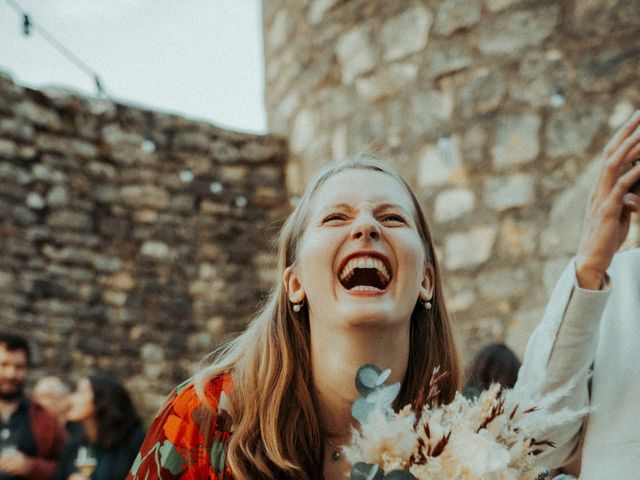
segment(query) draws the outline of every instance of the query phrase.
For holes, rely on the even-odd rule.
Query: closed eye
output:
[[[405,219],[401,215],[395,214],[387,214],[382,217],[382,221],[386,223],[406,223]]]
[[[339,213],[332,213],[323,218],[322,222],[323,224],[325,223],[339,221],[343,221],[347,219],[346,215]]]

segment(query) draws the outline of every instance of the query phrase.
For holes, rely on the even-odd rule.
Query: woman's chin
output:
[[[381,308],[380,305],[368,307],[360,305],[355,308],[346,308],[341,323],[347,328],[386,328],[397,327],[408,321],[398,317],[393,309]]]

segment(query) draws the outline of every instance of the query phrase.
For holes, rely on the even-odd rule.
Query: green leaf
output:
[[[367,400],[363,398],[359,398],[352,404],[351,413],[354,418],[362,425],[366,423],[368,418],[370,414],[377,406],[376,404],[367,402]]]
[[[411,473],[401,470],[394,470],[384,475],[383,479],[386,480],[416,480],[416,479]]]
[[[225,457],[224,444],[216,440],[211,447],[210,456],[211,465],[216,473],[220,473],[224,471],[225,467]]]
[[[351,480],[382,480],[384,477],[384,473],[378,465],[374,464],[369,464],[362,462],[357,462],[353,467],[351,471]]]
[[[365,364],[359,368],[356,377],[356,387],[361,396],[367,396],[372,390],[376,388],[376,383],[382,371],[377,366],[370,364]]]
[[[401,386],[399,382],[393,384],[376,390],[369,394],[366,398],[366,402],[377,404],[383,406],[390,406],[398,395]]]
[[[176,475],[182,473],[185,469],[186,459],[179,453],[174,445],[170,441],[165,439],[159,450],[160,456],[160,466],[169,470],[171,474]]]
[[[381,373],[376,380],[375,385],[377,387],[382,386],[390,376],[391,374],[391,369],[388,368]]]

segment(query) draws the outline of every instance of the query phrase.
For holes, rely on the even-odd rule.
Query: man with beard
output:
[[[26,397],[24,390],[30,364],[30,351],[28,343],[23,338],[16,335],[0,333],[0,480],[47,480],[51,478],[55,469],[57,460],[66,439],[66,434],[54,416],[43,407]]]

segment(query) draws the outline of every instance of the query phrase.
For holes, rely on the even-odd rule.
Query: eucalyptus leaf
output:
[[[353,467],[351,471],[351,480],[383,480],[384,476],[384,473],[380,467],[376,464],[368,464],[364,462],[357,462]]]
[[[382,371],[377,366],[370,364],[365,364],[359,368],[356,377],[356,387],[361,396],[366,396],[377,387],[376,383]]]
[[[367,402],[385,406],[390,406],[399,393],[401,386],[399,382],[393,384],[374,391],[369,394],[366,398]]]
[[[383,479],[386,480],[416,480],[416,476],[415,478],[411,473],[401,470],[394,470],[384,475]]]
[[[376,380],[375,385],[376,383],[376,387],[382,386],[390,376],[391,374],[391,369],[388,368],[381,373]]]
[[[368,418],[370,414],[377,406],[376,404],[367,402],[367,400],[363,398],[359,398],[353,403],[351,411],[353,417],[362,425],[366,423]]]

